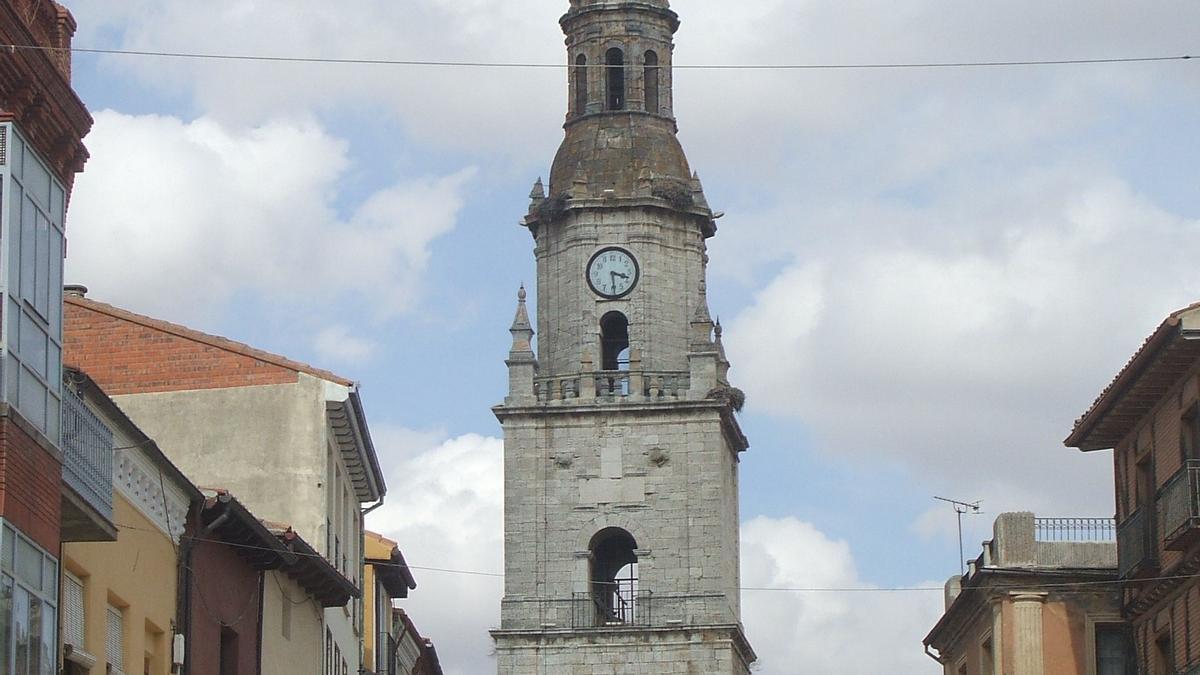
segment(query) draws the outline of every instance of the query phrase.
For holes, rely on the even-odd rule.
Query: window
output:
[[[63,642],[77,649],[81,650],[85,648],[85,624],[84,589],[82,581],[68,572],[64,576],[62,600],[63,622]]]
[[[59,422],[61,387],[63,224],[65,213],[65,192],[36,154],[25,145],[15,130],[9,127],[11,171],[3,188],[8,216],[6,229],[0,236],[9,240],[7,267],[7,286],[3,309],[5,362],[3,396],[55,444],[59,443]]]
[[[653,51],[647,51],[645,55],[644,81],[645,91],[645,108],[647,112],[654,114],[660,114],[659,89],[659,81],[660,73],[658,55]]]
[[[56,646],[57,642],[57,561],[12,528],[5,526],[1,535],[4,540],[4,552],[0,564],[0,666],[0,673],[16,675],[54,675],[57,670]]]
[[[623,110],[625,106],[625,84],[624,55],[621,49],[613,48],[606,53],[607,110]]]
[[[1185,460],[1194,459],[1200,459],[1200,404],[1194,404],[1181,416],[1180,429],[1180,448],[1181,458]]]
[[[1155,643],[1155,652],[1154,675],[1175,675],[1174,655],[1170,633],[1158,637]]]
[[[106,620],[106,660],[109,668],[109,672],[118,675],[124,673],[125,664],[124,655],[124,622],[123,611],[119,608],[109,605],[107,609]]]
[[[574,89],[575,101],[574,106],[576,115],[583,115],[587,113],[588,89],[588,72],[587,59],[585,55],[581,54],[576,57],[574,72]]]
[[[229,627],[222,627],[220,635],[219,675],[237,675],[238,671],[238,633]]]
[[[618,528],[608,528],[594,535],[591,545],[591,597],[596,610],[597,625],[635,624],[638,617],[636,605],[638,586],[637,572],[636,541],[628,532]]]
[[[1136,657],[1132,642],[1132,637],[1128,629],[1120,625],[1097,625],[1095,633],[1096,655],[1096,675],[1136,675]]]
[[[324,675],[333,675],[334,671],[333,650],[333,641],[332,634],[328,628],[326,632],[325,657],[325,662]]]

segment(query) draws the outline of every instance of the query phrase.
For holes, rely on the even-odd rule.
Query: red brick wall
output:
[[[81,368],[110,395],[292,383],[299,378],[295,371],[248,356],[107,314],[68,302],[64,307],[64,363]]]
[[[44,448],[9,415],[0,417],[0,515],[45,549],[56,555],[59,549],[61,508],[61,462]]]

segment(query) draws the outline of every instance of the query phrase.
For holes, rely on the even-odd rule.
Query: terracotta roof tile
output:
[[[1123,395],[1125,391],[1141,373],[1165,342],[1169,340],[1184,314],[1200,309],[1200,302],[1196,302],[1172,313],[1146,338],[1138,349],[1083,415],[1076,420],[1071,433],[1064,443],[1072,447],[1082,442],[1082,437],[1089,431],[1085,427],[1093,427]]]

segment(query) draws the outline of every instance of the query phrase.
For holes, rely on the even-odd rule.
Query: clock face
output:
[[[587,267],[587,280],[593,291],[604,298],[613,299],[623,297],[631,292],[637,283],[640,272],[638,263],[631,253],[619,247],[608,247],[597,252],[590,260]]]

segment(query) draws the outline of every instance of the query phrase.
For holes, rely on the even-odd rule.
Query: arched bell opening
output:
[[[635,624],[637,620],[638,573],[637,544],[632,535],[620,528],[607,528],[595,534],[589,547],[591,555],[591,572],[590,577],[591,599],[595,607],[597,625]]]
[[[607,86],[606,109],[615,111],[625,109],[626,102],[624,56],[623,50],[617,48],[610,48],[606,54],[606,80]]]
[[[574,102],[574,114],[577,116],[587,114],[588,90],[588,68],[587,57],[582,54],[577,56],[573,73],[573,81],[575,99]]]
[[[605,314],[600,321],[601,361],[601,369],[607,371],[629,370],[629,322],[625,315],[617,311],[613,311]]]
[[[659,60],[657,53],[651,50],[645,53],[644,79],[645,95],[645,110],[652,114],[660,114],[661,105],[659,100],[660,78]]]

